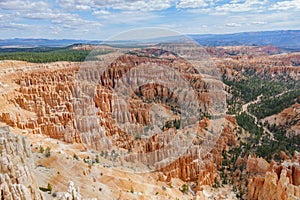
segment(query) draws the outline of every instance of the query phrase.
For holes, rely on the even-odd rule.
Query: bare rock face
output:
[[[293,181],[294,185],[299,186],[300,184],[300,166],[293,166]]]
[[[262,158],[255,158],[249,157],[247,161],[247,171],[251,173],[252,172],[256,172],[265,174],[269,168],[270,166],[270,165],[267,161]]]
[[[259,173],[259,175],[252,177],[248,186],[249,191],[248,196],[249,199],[260,200],[284,200],[291,199],[295,200],[300,198],[299,171],[299,153],[296,151],[294,157],[292,161],[285,161],[277,166],[275,163],[269,164],[262,158],[248,158],[247,167],[248,172],[255,173]]]
[[[285,126],[283,125],[288,124],[290,125],[286,126],[288,136],[300,135],[300,104],[296,103],[295,104],[283,110],[279,113],[275,115],[270,116],[265,118],[264,121],[268,120],[269,121],[274,121],[274,125],[275,124],[278,126]]]
[[[247,52],[247,55],[242,55],[232,56],[231,59],[222,60],[218,65],[227,77],[230,78],[237,75],[237,73],[246,69],[250,69],[254,71],[258,76],[266,76],[266,74],[273,78],[277,78],[281,76],[285,76],[288,75],[295,80],[299,80],[300,68],[296,67],[299,63],[300,53],[285,54],[287,55],[281,54],[269,56],[263,55],[249,56],[249,52]],[[267,65],[272,67],[269,68],[263,67]]]
[[[292,172],[293,170],[293,184],[296,186],[300,186],[300,166],[299,164],[297,165],[293,165]],[[293,160],[296,164],[297,162],[300,163],[300,154],[299,152],[295,152],[294,155]]]
[[[2,121],[7,122],[14,121],[14,123],[18,128],[25,129],[34,134],[44,134],[56,139],[58,139],[73,143],[80,141],[78,134],[74,129],[74,124],[73,126],[74,119],[72,111],[73,107],[71,102],[73,86],[73,82],[77,67],[76,65],[64,65],[64,70],[60,69],[47,70],[24,73],[21,77],[16,79],[15,82],[20,86],[14,98],[10,100],[16,106],[28,111],[36,113],[37,118],[27,119],[11,116],[9,116],[5,113],[2,114]]]
[[[237,142],[236,134],[234,130],[235,125],[236,121],[231,118],[226,117],[226,125],[223,130],[220,136],[211,152],[199,159],[197,154],[197,150],[191,151],[187,156],[183,156],[178,159],[174,162],[161,170],[164,174],[171,178],[179,178],[185,181],[197,181],[197,186],[195,190],[199,191],[203,185],[212,185],[214,182],[216,177],[218,176],[217,169],[222,160],[222,150],[228,150],[229,146],[236,146]]]
[[[130,139],[123,133],[129,127],[123,127],[122,131],[116,123],[116,120],[125,124],[134,124],[137,130],[143,129],[143,126],[149,125],[151,118],[149,111],[150,107],[146,101],[155,101],[158,103],[166,104],[176,110],[178,106],[176,102],[178,98],[187,103],[191,101],[187,92],[183,91],[179,93],[180,87],[173,85],[173,89],[178,93],[177,95],[165,86],[158,84],[146,84],[145,82],[143,87],[134,88],[134,93],[129,102],[127,108],[113,96],[113,90],[117,91],[120,86],[130,86],[135,80],[137,85],[142,85],[145,80],[149,79],[146,71],[144,78],[142,73],[136,79],[132,80],[127,76],[135,76],[132,74],[128,73],[131,69],[146,65],[154,67],[163,66],[168,69],[162,69],[162,73],[156,72],[155,78],[161,80],[177,75],[173,73],[174,69],[183,74],[187,81],[197,92],[199,102],[199,108],[204,112],[209,112],[211,100],[208,90],[216,85],[206,83],[201,79],[200,75],[192,65],[183,59],[164,51],[151,49],[144,52],[136,52],[131,54],[123,55],[107,66],[107,70],[103,71],[96,69],[85,69],[80,71],[79,65],[75,63],[70,63],[54,68],[26,72],[22,74],[13,81],[20,86],[17,90],[14,97],[10,99],[10,103],[18,107],[36,114],[37,118],[21,118],[14,113],[0,113],[0,120],[11,126],[16,126],[21,129],[25,129],[34,134],[44,134],[56,139],[72,143],[77,142],[83,143],[87,142],[88,146],[99,149],[108,142],[106,141],[99,144],[100,140],[108,140],[104,136],[114,136],[114,145],[125,148],[133,148],[123,141]],[[86,98],[77,98],[78,93],[87,92],[84,90],[90,90],[89,85],[85,85],[83,81],[79,83],[80,87],[75,86],[75,79],[79,77],[96,81],[92,93],[96,89],[95,94]],[[77,115],[83,116],[88,114],[93,111],[97,116],[93,119],[81,117],[77,119]],[[102,127],[104,131],[99,129],[98,127]],[[87,103],[90,107],[86,107]]]
[[[80,188],[76,189],[74,183],[71,181],[69,182],[68,191],[58,196],[57,200],[80,200],[82,199],[80,193],[79,189]]]
[[[11,113],[2,113],[1,117],[0,115],[0,119],[3,123],[4,122],[8,125],[13,127],[16,126],[16,123],[14,119],[13,120],[10,114]]]
[[[280,173],[279,179],[275,172],[267,172],[264,178],[260,177],[256,177],[252,179],[251,180],[249,184],[249,189],[248,198],[251,199],[264,200],[262,199],[271,200],[284,200],[291,199],[295,200],[300,198],[300,188],[292,184],[290,180],[287,176],[287,172],[284,168]]]
[[[177,119],[181,116],[188,116],[192,113],[200,111],[203,116],[197,115],[192,132],[199,133],[199,138],[203,137],[208,122],[208,118],[203,117],[216,109],[225,109],[225,103],[215,108],[212,100],[220,96],[213,91],[222,91],[222,82],[215,80],[204,80],[197,69],[190,63],[174,54],[164,51],[152,49],[123,55],[114,60],[104,71],[95,68],[81,70],[78,64],[71,63],[61,67],[25,72],[14,80],[18,86],[13,97],[8,100],[22,112],[22,108],[27,112],[34,113],[34,117],[30,118],[19,117],[17,113],[0,113],[0,120],[11,126],[15,126],[34,134],[43,134],[55,139],[71,143],[83,143],[89,148],[97,150],[111,150],[113,146],[137,153],[153,153],[147,162],[156,163],[169,157],[172,151],[157,151],[169,145],[173,138],[179,135],[175,127],[164,127],[164,123]],[[196,147],[188,150],[187,155],[176,157],[173,163],[160,169],[168,179],[177,178],[187,181],[198,181],[199,185],[209,185],[213,183],[215,176],[217,164],[220,162],[222,150],[235,143],[235,136],[231,127],[226,127],[217,143],[216,149],[206,157],[200,158],[204,161],[200,166],[197,160],[199,153],[200,139],[194,142]],[[158,129],[159,133],[154,133],[144,140],[144,138],[136,139],[132,133],[138,133],[151,125],[151,120],[156,120],[151,107],[149,102],[153,102],[170,113],[163,122],[153,132]],[[180,72],[193,92],[183,87],[178,83],[170,84],[168,78],[176,80],[180,77],[174,72]],[[117,96],[122,94],[123,85],[125,89],[133,89],[126,106]],[[137,76],[133,73],[138,73],[139,67],[158,70],[160,66],[165,67],[153,74],[143,71]],[[192,103],[196,99],[197,109],[179,109],[182,108],[193,108]],[[161,84],[146,82],[152,80],[164,80]],[[89,85],[85,80],[95,80],[94,85]],[[202,122],[197,120],[202,116]],[[77,94],[84,94],[87,96],[81,96]],[[145,155],[142,159],[148,159]],[[177,103],[180,99],[182,104]],[[213,147],[214,143],[208,146]],[[195,94],[195,98],[190,93]]]
[[[20,199],[25,200],[38,199],[45,199],[41,193],[38,188],[35,178],[31,172],[32,164],[32,156],[28,142],[25,138],[11,134],[8,127],[0,127],[0,153],[1,157],[0,166],[0,199],[10,199],[15,200]]]

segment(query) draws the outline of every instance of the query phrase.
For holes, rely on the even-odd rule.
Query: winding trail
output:
[[[258,127],[263,128],[264,132],[268,133],[270,135],[270,139],[274,140],[274,136],[272,132],[271,132],[264,126],[259,124],[258,121],[257,117],[249,112],[248,110],[248,106],[252,104],[254,104],[260,102],[262,97],[264,96],[262,94],[260,95],[254,100],[245,104],[242,107],[242,111],[240,112],[244,112],[246,113],[250,116],[254,118],[255,123]],[[283,95],[282,93],[281,95]]]
[[[259,124],[258,121],[257,117],[249,112],[248,110],[248,106],[252,104],[259,103],[262,99],[263,95],[262,94],[260,95],[254,100],[243,105],[242,107],[242,111],[239,113],[243,112],[247,113],[250,116],[254,118],[255,122],[255,124],[259,127],[263,128],[264,132],[268,133],[270,135],[270,139],[275,140],[274,137],[273,133],[271,131],[270,132],[268,128],[264,126]],[[294,91],[290,89],[291,90],[287,90],[281,93],[271,97],[268,98],[271,99],[279,97],[291,91]]]

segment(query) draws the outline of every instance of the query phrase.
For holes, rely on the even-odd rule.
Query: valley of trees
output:
[[[243,152],[242,150],[236,151],[240,154],[238,155],[242,154],[242,156],[252,154],[254,153],[259,156],[264,158],[269,161],[272,159],[276,160],[280,160],[280,152],[283,151],[292,156],[294,151],[300,148],[300,135],[296,136],[287,136],[286,131],[283,127],[273,125],[270,131],[274,134],[274,139],[271,139],[269,135],[262,130],[264,129],[255,124],[253,117],[249,116],[244,112],[236,117],[238,125],[251,134],[246,139],[245,143],[242,142]]]
[[[261,102],[254,104],[252,104],[248,107],[250,112],[251,113],[256,116],[259,120],[268,116],[274,115],[279,113],[286,108],[290,107],[292,105],[297,102],[300,103],[300,89],[296,89],[285,94],[277,97],[271,98],[266,98],[261,101]]]
[[[229,80],[225,77],[223,77],[223,82],[230,87],[232,92],[233,96],[237,98],[241,98],[242,101],[246,103],[255,100],[258,96],[262,94],[265,97],[269,97],[274,96],[288,90],[292,89],[296,87],[296,85],[295,81],[290,80],[290,83],[288,80],[287,82],[279,80],[265,80],[255,76],[246,76],[246,79],[241,80],[237,81]]]
[[[235,157],[253,154],[264,158],[269,161],[272,159],[280,160],[280,152],[283,151],[291,156],[295,150],[300,150],[300,135],[296,136],[287,134],[286,127],[273,124],[264,123],[256,124],[254,118],[245,112],[242,112],[242,105],[255,100],[258,96],[262,95],[261,100],[254,104],[248,105],[248,111],[259,120],[272,115],[277,114],[296,103],[300,103],[300,83],[288,77],[279,77],[273,78],[259,77],[248,71],[243,73],[244,79],[229,79],[223,75],[223,82],[228,86],[226,91],[230,93],[230,95],[227,99],[228,109],[228,113],[236,115],[238,125],[250,134],[241,142],[241,146],[237,149],[232,151],[236,153]],[[268,133],[266,133],[262,127],[266,127],[272,133],[274,138],[272,140]]]

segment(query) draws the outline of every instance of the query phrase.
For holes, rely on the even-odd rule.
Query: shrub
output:
[[[46,157],[50,157],[51,154],[50,151],[51,150],[50,147],[47,147],[45,151],[45,155]]]
[[[44,153],[44,149],[41,145],[39,148],[39,152],[43,154]]]
[[[73,156],[74,159],[79,160],[79,158],[75,153]]]
[[[48,183],[47,187],[50,193],[52,192],[52,187],[50,183]]]
[[[134,190],[132,186],[131,187],[130,192],[133,193],[134,193]]]
[[[187,184],[183,184],[181,188],[179,189],[182,193],[187,194],[189,189],[189,186]]]
[[[49,192],[50,195],[52,191],[52,187],[50,183],[48,183],[47,188],[43,187],[39,187],[40,190],[44,192]]]
[[[99,155],[96,155],[95,162],[97,163],[101,162],[99,160]]]

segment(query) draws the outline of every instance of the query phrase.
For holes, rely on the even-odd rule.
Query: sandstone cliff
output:
[[[276,164],[275,162],[267,163],[264,159],[260,158],[248,158],[247,167],[248,172],[258,174],[251,178],[248,187],[249,190],[248,195],[248,199],[267,200],[295,200],[300,198],[300,158],[299,160],[300,154],[297,152],[295,152],[294,156],[291,160],[285,161],[280,164]]]
[[[218,128],[206,115],[220,114],[226,105],[219,96],[224,97],[222,90],[223,85],[220,81],[208,78],[204,79],[195,66],[175,54],[162,50],[151,49],[142,51],[134,51],[112,60],[104,71],[100,68],[87,69],[75,63],[71,63],[19,73],[13,80],[17,86],[14,92],[7,97],[8,105],[18,108],[12,111],[5,108],[1,110],[0,120],[13,127],[35,134],[42,134],[69,143],[83,143],[87,148],[101,151],[109,151],[120,148],[120,152],[134,152],[128,156],[124,157],[127,162],[140,161],[144,164],[150,163],[151,170],[161,170],[166,176],[168,181],[173,178],[179,178],[185,181],[197,181],[196,191],[203,185],[211,185],[216,177],[222,151],[235,142],[234,124],[228,122],[219,140],[218,139],[223,121]],[[181,77],[187,85],[183,87],[177,82]],[[183,118],[192,114],[197,116],[188,120]],[[157,110],[163,110],[160,118],[156,116]],[[156,71],[149,78],[149,69]],[[174,160],[165,162],[173,154]],[[191,141],[189,134],[197,137]],[[185,150],[189,145],[193,145],[191,149]],[[127,97],[127,106],[123,103]],[[220,104],[212,102],[217,99]],[[180,126],[188,126],[181,130]],[[157,167],[156,163],[164,163]],[[139,71],[140,67],[147,70]],[[152,128],[151,123],[157,125]],[[143,137],[134,134],[140,133]],[[29,115],[24,115],[25,110]],[[174,144],[173,138],[177,139]],[[211,137],[209,141],[204,140]],[[150,80],[155,80],[153,84]],[[202,143],[206,144],[201,147]]]
[[[41,199],[45,199],[39,190],[37,185],[36,180],[32,172],[32,167],[33,159],[29,145],[27,140],[20,136],[16,136],[11,133],[10,132],[8,127],[0,127],[0,153],[1,157],[0,168],[0,199],[24,200]]]

